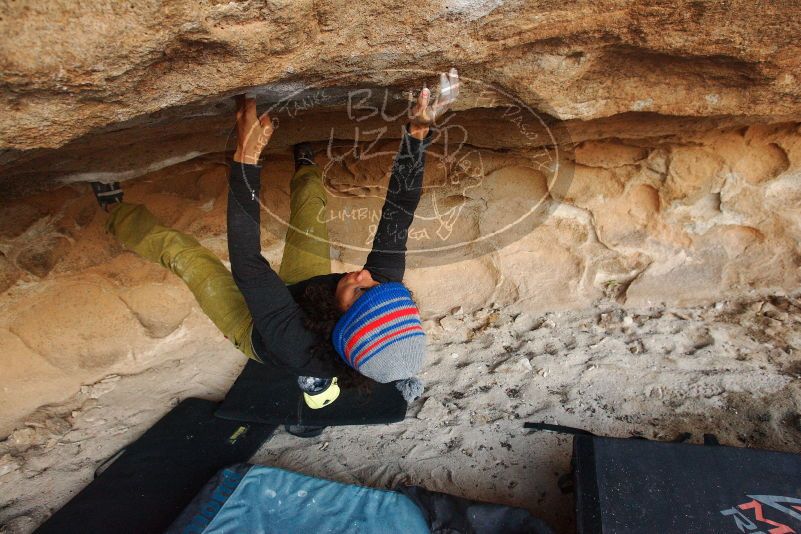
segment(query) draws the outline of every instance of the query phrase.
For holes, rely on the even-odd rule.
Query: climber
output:
[[[364,268],[347,274],[331,273],[327,227],[317,216],[328,202],[320,168],[315,162],[313,149],[307,142],[294,146],[295,173],[290,184],[290,219],[279,273],[274,272],[261,254],[259,195],[261,185],[259,159],[274,130],[268,114],[257,117],[255,99],[237,97],[237,148],[230,166],[227,231],[231,273],[214,254],[192,237],[161,225],[143,205],[123,202],[120,184],[91,183],[98,202],[110,215],[106,228],[129,249],[172,270],[184,280],[209,318],[247,357],[290,369],[299,376],[298,383],[310,408],[320,408],[334,401],[339,393],[337,376],[364,377],[380,382],[394,382],[409,402],[422,393],[422,384],[415,376],[423,365],[426,347],[418,309],[408,289],[402,284],[408,231],[421,195],[426,149],[434,138],[433,122],[447,110],[459,93],[459,80],[456,69],[441,75],[435,98],[425,86],[415,101],[410,103],[409,122],[404,126],[399,151],[395,159],[380,221]]]

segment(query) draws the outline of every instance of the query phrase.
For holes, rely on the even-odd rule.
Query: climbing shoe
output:
[[[100,206],[106,211],[108,211],[108,207],[114,204],[123,202],[123,191],[120,186],[119,182],[106,183],[96,182],[90,182],[94,194]]]
[[[312,409],[318,409],[326,407],[335,401],[338,397],[340,393],[340,389],[337,383],[337,378],[328,379],[311,377],[298,377],[298,384],[303,392],[304,400],[307,406]]]
[[[315,165],[314,154],[311,144],[305,143],[306,142],[294,145],[293,150],[295,170],[304,165]]]

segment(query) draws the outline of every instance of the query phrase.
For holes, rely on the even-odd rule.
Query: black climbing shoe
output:
[[[293,150],[295,170],[304,165],[315,165],[314,156],[314,152],[311,145],[308,143],[301,143],[294,145]]]
[[[91,187],[100,206],[106,211],[108,211],[108,207],[114,204],[123,202],[123,192],[120,186],[119,182],[106,183],[96,182],[90,182]]]
[[[321,426],[290,425],[285,425],[285,429],[288,433],[293,435],[297,437],[305,438],[309,438],[316,437],[322,434],[323,430],[327,427]]]

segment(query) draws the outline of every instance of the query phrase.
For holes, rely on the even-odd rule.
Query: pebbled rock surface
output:
[[[310,0],[163,2],[153,0],[103,1],[83,3],[44,0],[6,2],[0,20],[0,107],[0,169],[6,182],[69,176],[80,180],[90,169],[136,176],[201,154],[222,150],[229,132],[230,96],[248,90],[259,94],[262,101],[274,102],[310,85],[344,92],[355,87],[388,87],[395,94],[420,84],[427,74],[457,64],[464,77],[499,88],[543,114],[576,123],[574,137],[597,136],[612,117],[630,113],[629,121],[611,126],[614,135],[636,135],[634,122],[658,122],[660,117],[706,117],[773,122],[801,117],[801,93],[798,74],[801,63],[801,5],[790,0],[757,4],[744,0],[711,2],[659,0],[653,2],[610,0],[563,3],[544,0],[422,1],[411,10],[393,1]],[[477,103],[469,98],[481,89],[466,83],[461,109],[493,107],[493,102]],[[328,128],[291,136],[285,127],[284,143],[318,137]],[[510,147],[510,139],[493,137],[482,146]],[[327,123],[318,113],[305,122]],[[55,154],[45,150],[59,147],[66,149]],[[674,121],[673,131],[685,131]]]
[[[635,110],[683,116],[750,115],[797,115],[801,109],[798,73],[801,62],[801,5],[790,0],[756,4],[745,0],[711,2],[660,0],[649,2],[616,0],[564,3],[545,0],[421,1],[412,10],[391,1],[310,0],[163,2],[152,0],[73,2],[46,0],[5,2],[0,28],[3,37],[0,102],[5,110],[0,123],[4,148],[56,147],[91,130],[135,120],[161,110],[218,100],[248,87],[266,86],[280,93],[307,82],[342,85],[341,79],[377,85],[402,85],[413,77],[403,69],[439,69],[457,63],[466,76],[503,86],[534,107],[543,103],[561,119],[592,119]]]

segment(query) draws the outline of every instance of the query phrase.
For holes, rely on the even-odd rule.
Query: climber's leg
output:
[[[284,251],[279,271],[280,278],[287,284],[293,284],[320,275],[329,274],[331,270],[330,253],[327,228],[324,213],[327,202],[327,194],[322,181],[322,174],[319,166],[305,164],[298,167],[290,185],[290,226],[287,230]]]
[[[287,284],[293,284],[319,275],[330,274],[331,266],[327,227],[324,216],[327,196],[319,166],[314,164],[313,153],[308,145],[303,144],[295,147],[296,172],[290,184],[290,226],[287,230],[284,252],[278,276]],[[299,385],[304,392],[304,399],[308,406],[316,410],[336,400],[340,391],[335,380],[328,379],[318,383],[319,379],[311,377],[299,377]],[[299,437],[316,437],[322,432],[324,427],[313,427],[302,425],[293,425],[285,427],[289,433]]]
[[[161,264],[182,278],[194,295],[204,312],[234,345],[249,357],[255,359],[250,339],[252,318],[242,295],[236,285],[230,272],[214,254],[192,237],[162,225],[145,206],[122,202],[111,207],[107,229],[129,249],[150,260]]]

